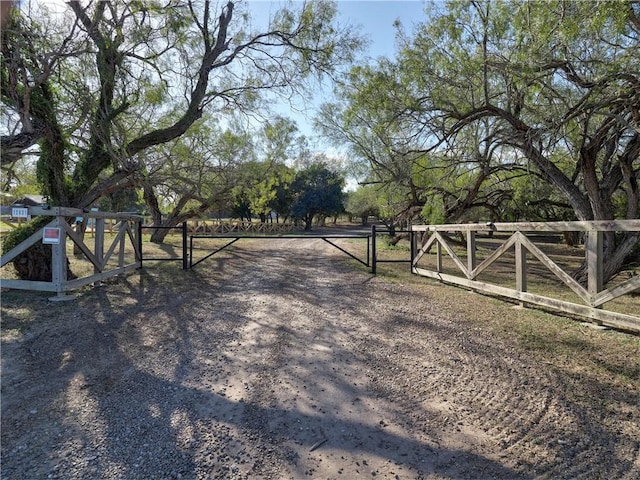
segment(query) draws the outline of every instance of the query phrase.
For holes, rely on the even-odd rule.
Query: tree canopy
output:
[[[591,2],[479,0],[430,5],[425,22],[419,23],[413,36],[405,37],[395,59],[354,68],[336,88],[340,103],[325,105],[318,122],[329,136],[349,146],[354,156],[370,164],[368,182],[402,186],[408,193],[403,211],[414,210],[444,222],[467,220],[529,220],[533,210],[538,218],[596,220],[637,217],[639,212],[640,136],[640,2],[601,1]],[[605,278],[614,273],[637,243],[638,235],[626,234],[618,238],[607,237]],[[521,208],[513,202],[526,197],[529,208]]]
[[[305,225],[305,230],[311,229],[314,216],[328,216],[340,214],[344,209],[343,196],[344,178],[337,173],[331,170],[324,163],[316,163],[297,172],[291,186],[293,201],[291,212],[293,216],[302,220]]]
[[[256,113],[260,92],[277,89],[289,95],[304,89],[304,81],[311,76],[333,72],[339,64],[349,60],[360,40],[334,24],[335,6],[329,2],[310,2],[282,9],[262,31],[252,31],[243,4],[172,0],[168,2],[69,2],[64,18],[46,14],[42,5],[40,10],[23,7],[20,15],[12,15],[2,34],[2,72],[1,99],[13,124],[9,135],[3,135],[0,143],[3,165],[9,165],[30,148],[38,144],[38,176],[44,193],[57,205],[84,207],[113,190],[137,185],[148,151],[179,138],[206,113],[213,121],[222,122],[230,110]]]
[[[84,208],[118,191],[142,188],[148,207],[158,218],[159,193],[173,199],[172,219],[209,208],[229,177],[220,168],[229,158],[213,159],[217,147],[210,142],[197,146],[204,128],[224,141],[227,128],[239,114],[253,119],[269,117],[264,95],[277,94],[292,98],[305,92],[311,79],[334,74],[337,68],[350,61],[362,40],[335,21],[336,6],[331,2],[312,1],[284,6],[267,21],[252,23],[245,3],[202,0],[66,2],[64,15],[48,12],[46,2],[25,3],[8,18],[2,28],[0,100],[6,113],[7,126],[0,140],[0,157],[3,170],[12,169],[26,153],[36,157],[38,183],[51,204]],[[269,147],[274,155],[281,155],[275,143]],[[211,125],[207,127],[195,126],[204,119]]]

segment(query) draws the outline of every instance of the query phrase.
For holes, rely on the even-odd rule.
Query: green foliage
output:
[[[346,196],[345,207],[346,211],[355,216],[361,219],[363,224],[366,224],[368,216],[378,216],[380,212],[380,207],[378,199],[378,193],[375,187],[371,185],[359,186],[355,191],[348,192]]]
[[[58,205],[87,206],[107,192],[101,190],[109,175],[119,178],[127,171],[129,182],[135,182],[141,172],[155,170],[143,161],[156,155],[143,154],[186,134],[203,115],[216,116],[215,122],[233,123],[236,112],[254,113],[265,108],[264,97],[274,90],[289,96],[301,94],[307,87],[305,80],[309,75],[331,72],[352,57],[361,40],[348,29],[333,26],[337,7],[332,2],[314,2],[302,5],[293,4],[274,15],[274,23],[262,31],[252,31],[246,6],[241,3],[159,2],[134,0],[108,5],[99,1],[83,7],[75,2],[68,2],[63,20],[46,12],[46,5],[38,4],[23,12],[7,34],[3,31],[2,80],[2,98],[16,124],[25,119],[24,131],[35,131],[31,145],[39,142],[41,149],[38,173],[44,192]],[[273,158],[287,155],[274,146]],[[294,131],[286,125],[275,125],[276,129]],[[9,129],[20,132],[20,125],[12,125]],[[153,178],[143,173],[148,183]]]
[[[254,137],[253,155],[257,160],[245,160],[236,167],[235,184],[232,190],[232,213],[234,217],[250,219],[254,216],[259,216],[263,222],[272,211],[288,216],[291,203],[290,186],[294,174],[293,169],[285,165],[284,161],[289,161],[299,154],[300,143],[301,137],[297,136],[297,126],[289,120],[280,117],[265,125],[260,134]]]
[[[104,196],[100,200],[97,204],[97,208],[102,211],[113,212],[135,212],[140,213],[145,212],[146,208],[144,201],[140,193],[137,189],[121,189]]]
[[[378,215],[380,220],[388,226],[392,226],[396,224],[401,212],[406,209],[408,192],[402,188],[392,185],[376,185],[376,189],[378,198],[378,203],[379,211]]]
[[[2,235],[2,254],[6,254],[25,240],[52,221],[52,217],[44,216],[34,218],[30,221],[21,225]]]
[[[343,197],[344,178],[328,169],[324,164],[317,163],[297,172],[291,185],[291,189],[294,200],[291,209],[292,216],[301,219],[305,222],[305,229],[310,229],[313,218],[317,215],[328,216],[341,213],[344,209]]]
[[[421,212],[421,216],[426,223],[435,225],[440,224],[445,224],[447,221],[446,213],[441,196],[435,195],[429,198],[429,200],[424,206]]]
[[[275,196],[270,202],[269,205],[276,214],[285,216],[285,217],[289,216],[291,211],[294,200],[294,193],[291,188],[291,184],[293,181],[295,173],[293,169],[287,167],[282,170],[280,179],[276,187]]]
[[[359,166],[366,162],[370,178],[406,192],[405,207],[419,206],[425,220],[443,222],[485,218],[493,220],[536,220],[638,217],[638,182],[640,174],[637,91],[640,56],[637,5],[613,1],[590,2],[483,0],[471,2],[460,0],[432,8],[412,38],[408,38],[395,58],[353,68],[345,81],[335,89],[340,102],[323,106],[319,123],[330,138],[347,145]]]
[[[21,157],[14,162],[6,165],[2,165],[2,172],[3,176],[1,190],[15,198],[19,198],[29,194],[34,194],[41,190],[36,177],[35,167],[31,157]]]

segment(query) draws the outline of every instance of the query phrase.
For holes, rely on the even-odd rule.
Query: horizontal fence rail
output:
[[[30,217],[50,216],[53,220],[1,257],[0,264],[3,267],[38,242],[50,244],[52,252],[51,259],[51,267],[52,277],[51,281],[34,281],[14,279],[0,279],[1,286],[7,288],[50,292],[54,292],[61,296],[65,293],[104,280],[113,276],[141,268],[141,244],[138,227],[143,217],[131,214],[100,212],[93,211],[87,212],[81,209],[61,207],[28,207]],[[72,241],[83,260],[87,260],[93,267],[93,274],[73,279],[67,279],[67,239]],[[78,225],[78,219],[93,224],[91,229],[93,241],[90,245],[83,236],[73,229],[73,224]],[[110,230],[115,236],[108,243],[104,233]],[[133,259],[126,254],[127,246],[133,253]],[[106,219],[111,220],[109,227],[105,228]]]
[[[169,257],[165,256],[161,257],[145,256],[143,252],[141,257],[141,262],[148,261],[182,261],[182,270],[187,270],[189,267],[187,244],[188,225],[186,221],[180,224],[181,225],[167,227],[163,226],[147,226],[140,224],[138,225],[139,233],[139,238],[142,239],[143,232],[150,230],[155,232],[159,230],[173,231],[179,231],[182,239],[182,252],[181,256],[173,256]],[[142,246],[141,248],[141,253],[143,251]]]
[[[619,220],[621,221],[496,223],[447,225],[412,225],[413,236],[423,236],[412,255],[412,273],[480,291],[517,300],[523,306],[531,304],[586,318],[600,325],[640,332],[640,300],[636,311],[631,314],[619,313],[603,309],[604,304],[624,295],[640,290],[640,276],[636,275],[606,288],[603,284],[603,232],[626,232],[637,233],[640,240],[640,220]],[[558,234],[568,232],[583,232],[585,240],[585,258],[588,278],[586,287],[575,280],[569,272],[538,247],[530,236],[534,234],[549,233]],[[577,303],[528,292],[529,273],[528,258],[535,259],[575,294],[581,302]],[[517,288],[510,288],[485,281],[481,281],[477,278],[511,250],[514,254],[513,274]],[[480,233],[491,235],[498,232],[511,234],[478,265],[476,237]],[[456,234],[465,237],[466,262],[455,250],[461,248],[448,234]],[[443,268],[444,253],[452,260],[454,268],[462,274],[444,273]],[[435,267],[427,268],[420,263],[427,254],[435,256]]]
[[[370,266],[370,252],[371,236],[367,234],[363,235],[335,234],[295,234],[273,235],[232,234],[231,234],[221,235],[190,235],[189,250],[189,266],[194,267],[204,261],[242,239],[278,240],[299,239],[320,239],[342,252],[349,257],[368,267]],[[367,255],[365,261],[339,245],[332,240],[339,240],[340,239],[363,239],[367,241]],[[194,240],[217,240],[219,239],[227,241],[224,245],[217,247],[205,255],[205,256],[194,261]]]

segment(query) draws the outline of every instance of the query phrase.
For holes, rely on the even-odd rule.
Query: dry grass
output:
[[[599,401],[597,395],[597,385],[618,385],[640,391],[640,337],[634,334],[597,328],[576,318],[560,315],[541,309],[522,309],[503,299],[477,293],[411,274],[407,264],[383,263],[378,265],[377,274],[383,279],[402,284],[430,301],[433,306],[461,318],[468,331],[480,329],[489,331],[501,341],[512,342],[533,356],[543,365],[562,371],[567,378],[575,378],[577,383],[567,385],[575,396],[584,397],[584,401]],[[561,296],[559,283],[550,281],[546,273],[543,278],[532,282],[542,293]],[[640,309],[640,301],[637,294],[624,296],[616,305],[621,310],[637,314]],[[388,259],[408,258],[409,246],[401,246],[379,249],[381,257]],[[506,284],[505,273],[509,273],[507,258],[501,267],[504,271],[491,272],[491,278]],[[594,385],[594,393],[586,394],[583,389],[585,384]],[[359,268],[353,261],[354,268]],[[354,244],[354,248],[362,248]]]
[[[550,270],[532,255],[527,254],[527,291],[531,293],[573,303],[583,304],[582,300]],[[585,256],[584,247],[570,247],[552,240],[534,242],[549,258],[566,272],[570,273],[579,268]],[[511,249],[480,274],[476,280],[512,289],[516,289],[515,260],[513,249]],[[626,314],[635,315],[640,314],[640,291],[622,296],[604,305],[605,310]],[[378,247],[379,257],[386,259],[408,259],[410,255],[409,242],[403,241],[397,246],[386,246],[384,241],[378,241],[383,247]],[[488,256],[504,242],[505,238],[496,237],[477,240],[476,264],[480,265]],[[442,273],[458,276],[464,276],[453,260],[443,249],[442,256]],[[387,264],[379,263],[377,272],[395,275],[398,270],[409,271],[408,264]],[[640,272],[637,267],[629,266],[608,283],[609,288]],[[436,262],[435,248],[420,259],[418,266],[427,269],[435,270]],[[453,250],[466,266],[467,258],[465,247],[458,247]]]
[[[615,371],[628,378],[640,377],[637,356],[640,352],[638,336],[610,331],[601,331],[566,316],[552,314],[541,309],[515,309],[512,301],[475,293],[411,274],[408,263],[380,263],[376,266],[379,277],[417,289],[441,307],[454,311],[470,321],[491,329],[501,335],[515,337],[520,344],[531,351],[563,356],[574,356],[593,350],[593,341],[604,342],[609,356],[613,356],[624,364]],[[175,270],[181,268],[182,240],[179,235],[168,235],[162,245],[150,244],[148,236],[144,236],[144,257],[174,259],[169,261],[146,260],[144,265],[167,272],[163,277],[170,281]],[[529,291],[567,301],[578,301],[577,296],[538,261],[529,259]],[[481,275],[480,280],[508,287],[515,288],[513,252],[509,252]],[[584,254],[582,249],[555,244],[537,244],[547,255],[568,271],[580,264]],[[402,241],[396,246],[387,245],[385,241],[379,241],[377,250],[379,260],[408,260],[410,251],[408,242]],[[640,295],[633,292],[605,305],[608,310],[637,315],[640,310]],[[193,246],[193,261],[195,262],[232,241],[228,239],[196,239]],[[73,253],[73,245],[69,241],[67,249],[72,271],[83,277],[93,273],[93,265],[82,256]],[[366,257],[366,242],[359,240],[344,240],[343,244],[347,250],[362,258]],[[478,265],[499,243],[498,239],[478,241]],[[460,273],[451,259],[446,254],[443,258],[443,272],[454,274]],[[27,301],[13,316],[26,321],[31,317]],[[16,278],[10,263],[1,269],[2,278]],[[424,255],[421,266],[435,266],[435,255]],[[133,248],[127,244],[125,262],[133,261]],[[367,267],[345,257],[356,268],[367,271]],[[606,362],[591,361],[599,369],[607,369]],[[260,239],[242,240],[243,249]],[[456,253],[466,262],[465,249],[459,248]],[[115,235],[107,235],[106,250]],[[634,272],[622,272],[618,277],[622,279]],[[16,293],[11,291],[2,293],[5,298]],[[225,248],[231,253],[237,246],[231,245]],[[110,262],[114,265],[117,261],[117,251]],[[34,295],[46,297],[51,295],[44,293]],[[85,242],[91,243],[90,233]]]

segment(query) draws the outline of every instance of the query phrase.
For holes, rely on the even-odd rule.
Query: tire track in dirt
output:
[[[475,437],[481,442],[491,440],[497,455],[486,455],[519,471],[531,473],[537,478],[598,478],[633,476],[637,469],[632,464],[638,453],[638,443],[620,438],[620,445],[598,446],[593,439],[606,438],[611,435],[582,413],[576,405],[566,399],[558,385],[563,383],[551,370],[533,362],[514,349],[478,332],[462,319],[448,319],[438,311],[437,318],[403,307],[384,307],[384,299],[378,308],[387,309],[392,328],[382,320],[380,329],[388,328],[389,338],[396,338],[396,343],[379,350],[377,371],[384,377],[382,383],[389,385],[398,374],[407,379],[406,384],[420,385],[419,389],[396,388],[388,394],[398,403],[415,395],[429,398],[421,404],[432,411],[440,411],[444,437],[448,435],[454,446],[458,437],[464,443]],[[429,414],[415,419],[427,427],[432,420]],[[405,401],[406,409],[419,410],[418,402]],[[402,366],[393,371],[385,368],[394,359]],[[403,291],[406,296],[419,294],[408,289]],[[368,350],[374,346],[367,341],[362,348]],[[419,374],[421,368],[429,374],[427,378]],[[390,294],[378,292],[382,299],[388,298]],[[381,290],[396,288],[382,285]],[[630,453],[626,458],[620,450]],[[405,354],[420,351],[420,355]]]
[[[433,475],[461,475],[474,479],[479,475],[495,475],[491,465],[475,465],[461,470],[460,463],[474,464],[463,457],[469,453],[517,471],[527,472],[539,478],[578,478],[586,474],[621,475],[628,473],[629,463],[618,463],[613,448],[594,445],[592,439],[606,435],[575,411],[575,405],[568,405],[562,394],[548,387],[560,383],[552,371],[534,363],[510,346],[501,344],[481,331],[469,332],[463,319],[449,319],[443,312],[423,311],[424,303],[406,300],[418,294],[394,285],[384,285],[375,280],[360,285],[352,293],[343,287],[338,292],[331,277],[336,267],[325,258],[316,260],[317,276],[307,274],[308,290],[294,279],[293,284],[280,273],[275,291],[287,290],[279,281],[287,283],[303,297],[313,290],[327,289],[325,297],[312,299],[317,303],[336,302],[336,298],[354,295],[367,298],[367,303],[357,302],[351,304],[348,322],[354,318],[366,319],[368,326],[366,334],[349,335],[345,343],[349,350],[359,354],[358,360],[370,379],[366,387],[375,397],[405,407],[390,409],[393,421],[380,419],[381,426],[393,422],[426,442],[428,452],[446,451],[432,456],[427,470]],[[277,263],[288,264],[287,270],[295,277],[295,265],[305,265],[299,258],[274,255],[276,262],[265,271],[278,272]],[[330,256],[332,250],[313,239],[297,249],[289,244],[287,256],[315,246]],[[600,452],[615,460],[598,462],[596,452]],[[632,458],[637,457],[637,448],[631,447]],[[428,377],[415,373],[429,369]],[[320,308],[317,313],[326,317],[327,313]],[[367,405],[380,411],[385,407]],[[419,475],[421,470],[417,466],[414,474]],[[414,399],[427,397],[420,403]]]
[[[631,392],[611,390],[609,398],[626,393],[629,417],[609,419],[606,406],[589,408],[591,397],[577,402],[575,389],[585,384],[534,359],[507,339],[496,338],[480,324],[453,315],[442,300],[434,302],[418,289],[390,283],[345,265],[342,254],[319,239],[283,239],[242,244],[192,270],[164,278],[161,273],[141,274],[139,282],[120,280],[79,297],[76,305],[50,323],[39,320],[28,335],[3,353],[3,398],[2,439],[3,475],[8,478],[111,479],[159,478],[292,479],[306,478],[461,479],[528,479],[619,478],[630,480],[640,477],[638,430]],[[27,407],[19,391],[30,395]]]
[[[252,355],[258,344],[269,345],[268,353],[255,360],[259,372],[250,404],[263,407],[258,414],[254,409],[249,420],[276,437],[284,447],[282,461],[290,465],[285,477],[314,476],[318,478],[357,477],[364,474],[392,478],[401,474],[416,478],[426,475],[437,478],[439,468],[444,475],[482,472],[515,478],[515,473],[484,459],[478,451],[465,453],[463,444],[445,448],[416,427],[414,422],[404,416],[385,392],[366,381],[363,372],[375,359],[374,353],[356,348],[361,339],[381,335],[371,329],[368,317],[377,313],[376,306],[360,301],[368,292],[371,278],[350,272],[331,258],[312,259],[306,253],[318,239],[299,245],[287,245],[287,253],[271,251],[257,272],[241,280],[252,305],[244,311],[256,322],[248,326],[249,334],[242,342],[250,347],[243,355]],[[304,451],[325,438],[327,442],[313,452]],[[466,456],[470,462],[455,462],[456,455]],[[342,444],[342,448],[335,448],[336,436]],[[332,253],[330,249],[322,248],[323,254]],[[336,278],[336,269],[344,276]]]

